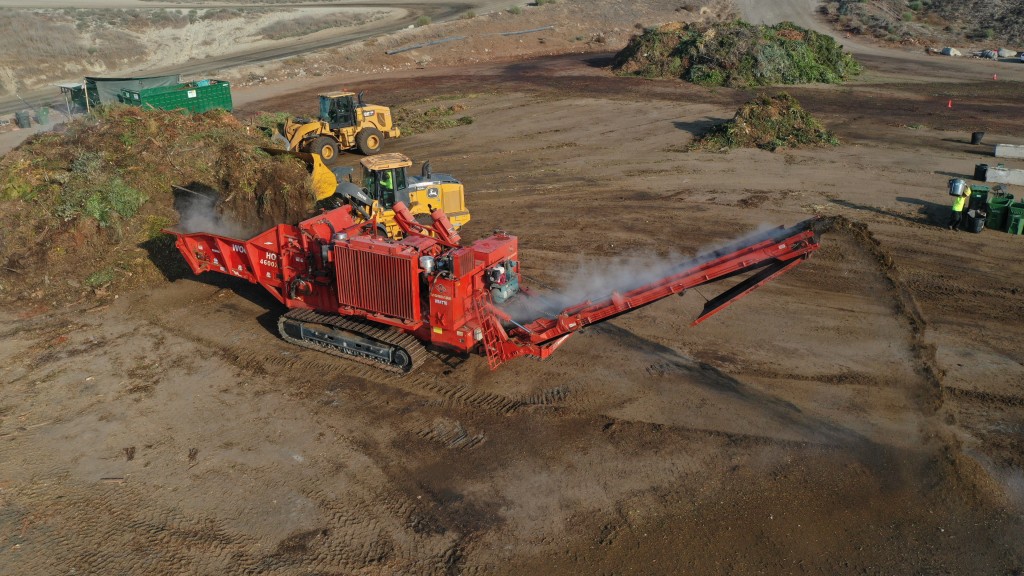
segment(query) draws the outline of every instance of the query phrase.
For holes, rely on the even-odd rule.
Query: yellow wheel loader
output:
[[[409,174],[406,169],[412,166],[412,161],[401,153],[388,153],[364,158],[360,162],[362,169],[361,187],[346,182],[338,184],[338,192],[344,195],[347,184],[359,189],[371,202],[370,217],[376,217],[378,223],[384,226],[387,236],[394,238],[401,237],[402,231],[396,222],[393,207],[397,202],[403,202],[414,216],[429,216],[434,209],[441,208],[457,231],[470,220],[471,216],[465,204],[464,188],[460,181],[448,174],[432,173],[429,161],[424,163],[419,176]]]
[[[384,139],[400,137],[400,131],[394,124],[390,109],[385,106],[363,104],[362,93],[357,96],[351,92],[335,92],[319,95],[319,116],[315,119],[297,118],[287,120],[273,136],[273,140],[285,150],[318,154],[324,160],[329,161],[335,158],[340,151],[358,148],[365,156],[379,153]]]
[[[399,239],[404,235],[396,221],[393,206],[398,202],[403,202],[414,216],[429,216],[434,209],[441,208],[445,213],[456,231],[470,221],[471,215],[465,204],[463,184],[450,175],[431,173],[429,161],[424,163],[419,176],[407,173],[413,162],[403,154],[391,153],[368,156],[360,161],[361,173],[358,183],[353,176],[354,169],[347,167],[328,168],[319,154],[265,149],[268,153],[293,155],[305,161],[312,177],[312,185],[318,206],[329,209],[345,204],[351,205],[357,221],[376,220],[380,232],[390,238]]]

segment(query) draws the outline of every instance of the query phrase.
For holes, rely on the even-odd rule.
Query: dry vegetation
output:
[[[434,130],[472,124],[474,119],[470,116],[463,113],[466,108],[461,104],[454,104],[447,106],[440,106],[434,105],[425,107],[416,103],[411,103],[394,109],[394,118],[396,123],[401,129],[404,136],[409,136],[419,133],[428,132]]]
[[[296,221],[311,208],[312,198],[304,165],[289,157],[271,157],[258,148],[266,143],[259,130],[251,134],[228,113],[214,112],[190,116],[179,113],[113,105],[69,123],[65,133],[49,132],[36,136],[0,160],[0,300],[25,299],[69,300],[107,284],[132,285],[182,265],[170,240],[159,230],[178,221],[173,185],[223,199],[209,215],[209,223],[226,211],[237,229],[254,233],[279,222]]]
[[[710,131],[694,141],[691,148],[699,150],[724,151],[739,147],[757,148],[772,151],[782,148],[797,148],[813,146],[839,146],[839,140],[833,133],[827,130],[814,118],[789,94],[783,92],[773,96],[763,95],[741,107],[732,120],[715,126]]]
[[[1013,0],[832,0],[822,4],[821,10],[839,29],[856,34],[870,35],[887,41],[908,44],[975,42],[999,43],[1013,47],[1024,48],[1024,3]]]
[[[180,186],[199,193],[211,210],[188,219],[193,223],[216,225],[219,231],[245,237],[282,222],[294,222],[307,216],[314,202],[305,165],[288,156],[270,156],[259,149],[269,144],[265,133],[289,115],[281,112],[259,114],[250,130],[231,115],[220,111],[196,115],[115,105],[97,109],[92,115],[75,118],[63,132],[42,133],[0,159],[0,301],[14,298],[68,300],[113,283],[120,289],[153,279],[157,270],[183,272],[182,263],[168,236],[159,231],[178,222],[183,201],[173,187]],[[406,135],[473,123],[462,104],[441,105],[460,96],[434,97],[395,109],[396,120]],[[193,205],[195,198],[188,196],[185,202]]]
[[[362,25],[381,17],[386,12],[323,8],[276,8],[268,6],[245,6],[216,8],[98,9],[0,9],[0,28],[8,32],[0,36],[0,52],[6,56],[0,64],[0,94],[37,87],[43,84],[95,75],[114,75],[127,68],[142,69],[148,66],[160,66],[245,49],[247,43],[276,41],[313,34],[327,29]]]
[[[42,75],[54,78],[83,65],[100,68],[116,66],[126,62],[141,51],[144,46],[133,37],[119,32],[111,26],[103,27],[87,34],[82,31],[89,26],[59,11],[24,11],[5,9],[0,11],[0,29],[5,30],[0,36],[0,52],[5,55],[4,63],[0,63],[0,87],[11,91],[20,72],[46,70]]]
[[[335,14],[323,16],[303,16],[275,22],[258,30],[257,34],[265,38],[273,40],[304,36],[328,29],[348,26],[361,25],[376,19],[380,13],[364,13],[354,18],[349,14]]]
[[[839,83],[861,71],[860,65],[832,37],[804,29],[788,22],[772,26],[756,26],[738,20],[730,22],[703,24],[674,23],[647,29],[632,38],[627,46],[616,55],[613,68],[621,73],[650,77],[679,78],[705,86],[759,86],[776,84],[821,83]]]

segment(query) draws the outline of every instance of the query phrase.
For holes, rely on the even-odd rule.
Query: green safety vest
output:
[[[952,210],[956,212],[962,212],[968,199],[971,195],[971,190],[968,186],[964,192],[963,196],[956,197],[953,203]]]

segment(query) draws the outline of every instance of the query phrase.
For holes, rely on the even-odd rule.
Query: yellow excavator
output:
[[[357,221],[376,220],[379,231],[389,238],[398,239],[405,235],[395,219],[394,204],[403,202],[414,216],[429,216],[434,209],[441,208],[456,231],[471,220],[471,215],[465,204],[464,188],[461,182],[448,174],[432,173],[429,161],[424,163],[420,175],[409,174],[407,170],[413,164],[409,158],[399,153],[388,153],[365,157],[360,162],[362,173],[359,179],[353,178],[354,169],[347,167],[328,168],[320,155],[313,153],[289,152],[273,149],[264,149],[271,154],[287,154],[298,157],[305,161],[311,174],[313,189],[318,206],[329,209],[345,204],[351,205]]]
[[[393,115],[388,107],[363,103],[363,93],[355,94],[351,92],[333,92],[319,95],[319,116],[315,119],[299,118],[289,119],[276,130],[272,139],[285,150],[319,154],[323,160],[330,161],[338,155],[339,151],[357,148],[365,155],[379,154],[384,139],[400,137],[400,129],[394,125]]]

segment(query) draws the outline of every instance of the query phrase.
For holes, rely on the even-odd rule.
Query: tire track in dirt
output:
[[[735,448],[778,447],[802,451],[812,447],[823,449],[841,448],[842,444],[838,442],[801,440],[792,440],[757,434],[740,433],[693,427],[677,424],[668,425],[634,421],[615,418],[610,418],[603,428],[605,434],[621,434],[626,431],[633,435],[644,437],[653,433],[658,436],[669,433],[680,439],[710,439],[726,446]]]
[[[49,567],[45,573],[121,573],[129,567],[149,573],[228,573],[236,570],[258,543],[245,535],[228,531],[212,518],[184,515],[176,510],[157,505],[141,491],[127,483],[98,483],[94,485],[81,485],[64,480],[35,486],[12,495],[9,499],[12,521],[4,524],[21,527],[14,550],[7,558],[15,561],[20,568],[9,573],[20,573],[28,567]]]
[[[423,429],[416,433],[418,437],[438,443],[449,449],[473,449],[484,442],[485,436],[484,432],[473,433],[466,429],[460,422],[451,420],[447,418],[439,418],[428,428]]]
[[[210,310],[203,310],[219,304],[216,299],[222,295],[222,288],[205,298],[189,301],[176,308],[163,310],[160,318],[138,311],[140,319],[187,341],[199,344],[202,349],[214,352],[221,358],[245,373],[255,376],[278,376],[289,375],[299,381],[307,394],[324,391],[327,385],[323,376],[343,371],[346,379],[356,379],[420,394],[426,393],[435,398],[434,404],[445,407],[467,407],[483,409],[499,415],[508,415],[526,406],[547,406],[561,403],[569,392],[562,387],[541,390],[529,395],[518,397],[485,391],[439,379],[435,375],[445,372],[444,359],[433,355],[412,375],[397,376],[368,365],[325,357],[320,353],[295,347],[278,340],[293,355],[274,359],[268,363],[266,351],[224,343],[196,332],[178,321],[181,317],[198,313],[209,314]],[[384,402],[379,394],[368,392],[360,396],[369,405],[381,406]],[[306,375],[321,375],[317,379]]]
[[[1002,407],[1009,406],[1024,406],[1024,397],[1018,395],[1000,394],[948,386],[944,388],[944,393],[948,396],[970,401]]]

